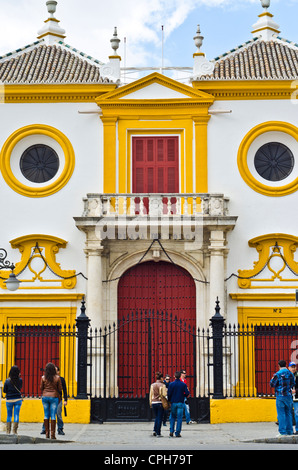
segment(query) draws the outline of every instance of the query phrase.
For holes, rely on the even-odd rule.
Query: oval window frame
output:
[[[298,190],[298,177],[291,182],[285,185],[275,186],[277,185],[267,185],[257,180],[252,174],[248,166],[247,158],[250,147],[254,140],[261,135],[268,132],[280,132],[285,133],[293,137],[298,143],[298,128],[290,123],[274,121],[270,121],[258,125],[249,131],[243,139],[239,147],[237,159],[238,168],[242,178],[250,188],[259,193],[271,197],[282,197],[293,193]]]
[[[75,166],[75,157],[74,150],[70,141],[61,131],[51,126],[39,124],[34,124],[19,129],[9,136],[2,148],[0,156],[0,170],[6,183],[16,192],[27,197],[36,198],[47,197],[61,190],[69,181],[73,173]],[[26,185],[19,181],[15,176],[11,168],[10,162],[12,153],[15,146],[23,139],[29,136],[33,136],[44,135],[55,140],[61,146],[64,156],[64,167],[59,177],[54,181],[48,185],[39,187]]]

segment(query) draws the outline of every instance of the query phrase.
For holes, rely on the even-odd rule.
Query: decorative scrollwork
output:
[[[7,252],[5,249],[1,248],[0,248],[0,269],[9,269],[13,270],[14,269],[14,265],[8,260],[6,260],[7,256]]]

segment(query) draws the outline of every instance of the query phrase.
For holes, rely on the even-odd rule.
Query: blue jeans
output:
[[[184,408],[186,423],[189,423],[191,420],[190,415],[190,411],[189,404],[188,404],[184,402]]]
[[[298,429],[298,402],[294,401],[293,404],[294,408],[294,412],[296,424],[295,429],[297,433]]]
[[[6,402],[7,414],[7,422],[12,422],[12,414],[14,410],[14,422],[17,423],[19,422],[19,417],[20,409],[22,404],[22,400],[19,400],[15,402]]]
[[[63,422],[62,415],[62,411],[63,401],[61,400],[57,408],[57,426],[58,430],[63,430],[64,423]]]
[[[164,411],[163,407],[161,403],[157,403],[159,404],[152,404],[152,408],[154,412],[155,419],[154,428],[154,432],[158,435],[162,434],[161,433],[161,428],[163,417]]]
[[[276,396],[276,404],[277,414],[279,425],[279,433],[283,435],[293,435],[293,423],[292,414],[293,404],[293,400],[291,396]]]
[[[42,402],[44,410],[44,419],[51,419],[52,421],[56,420],[57,409],[59,403],[59,399],[55,397],[42,397]]]
[[[175,434],[176,436],[180,435],[182,427],[183,414],[184,408],[184,403],[171,403],[171,407],[170,428],[170,433],[174,433],[176,419],[178,421],[177,422]]]

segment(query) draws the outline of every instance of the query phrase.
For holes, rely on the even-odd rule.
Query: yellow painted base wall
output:
[[[67,409],[67,417],[64,416],[64,409],[62,413],[62,418],[65,423],[73,423],[86,424],[90,423],[90,418],[91,404],[90,400],[68,400]],[[43,407],[41,399],[24,399],[20,412],[20,423],[42,423],[44,419],[44,414]],[[6,403],[5,399],[2,399],[1,416],[1,421],[6,422],[7,415],[6,408]]]
[[[273,422],[277,420],[276,406],[276,402],[274,398],[270,399],[254,398],[230,398],[232,399],[214,400],[210,400],[210,424],[229,423],[267,422]]]
[[[211,424],[229,423],[264,422],[273,422],[277,420],[276,407],[275,399],[244,398],[238,399],[232,399],[214,400],[210,400],[210,420]],[[63,411],[63,421],[66,423],[73,423],[86,424],[90,423],[91,404],[90,400],[69,400],[67,407],[67,417],[65,417]],[[24,399],[20,413],[20,423],[42,423],[44,418],[43,408],[41,399]],[[1,417],[1,421],[6,422],[7,413],[6,412],[6,401],[2,398]]]

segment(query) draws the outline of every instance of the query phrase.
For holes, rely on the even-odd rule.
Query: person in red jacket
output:
[[[187,402],[187,398],[185,398],[184,407],[185,416],[186,420],[186,424],[191,424],[194,422],[191,420],[190,413],[189,405]],[[183,382],[187,385],[186,378],[186,373],[185,369],[182,369],[181,371],[181,375],[180,380]]]

